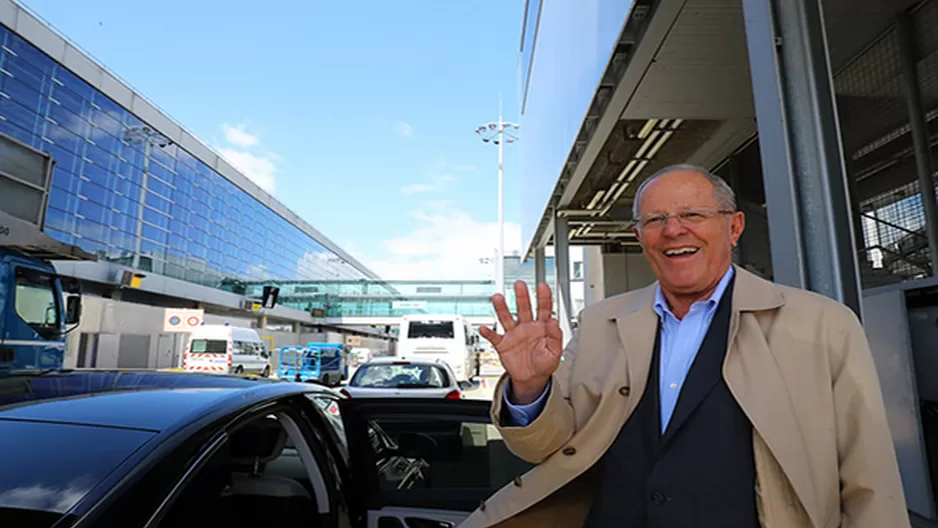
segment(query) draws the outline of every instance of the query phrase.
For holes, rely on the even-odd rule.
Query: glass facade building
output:
[[[266,280],[349,280],[374,276],[342,258],[181,147],[168,141],[154,140],[154,128],[9,29],[0,24],[0,132],[52,155],[56,163],[46,219],[46,232],[62,242],[74,244],[106,260],[206,286],[241,292],[243,282]]]
[[[273,284],[280,288],[278,303],[309,312],[318,317],[399,317],[405,315],[426,313],[439,314],[456,314],[469,317],[493,317],[494,313],[490,298],[496,291],[492,280],[434,281],[339,280],[335,281],[269,281],[246,284],[246,295],[260,297],[264,286]],[[527,283],[532,294],[535,290],[535,272],[533,258],[522,264],[519,256],[507,256],[504,263],[506,292],[509,307],[512,311],[516,310],[514,293],[510,286],[519,279]],[[554,283],[554,258],[546,258],[547,281],[550,285]]]

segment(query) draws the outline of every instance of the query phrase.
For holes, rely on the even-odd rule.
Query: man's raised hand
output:
[[[492,299],[497,317],[505,332],[502,336],[488,327],[480,327],[480,334],[494,346],[506,371],[511,378],[512,400],[519,404],[528,404],[537,399],[546,387],[554,371],[558,368],[562,354],[563,336],[558,321],[552,316],[552,290],[545,284],[539,284],[537,291],[537,318],[533,316],[527,284],[518,280],[514,285],[517,308],[517,322],[510,313],[503,295],[497,292]]]

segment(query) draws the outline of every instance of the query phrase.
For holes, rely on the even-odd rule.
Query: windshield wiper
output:
[[[403,388],[433,388],[433,386],[429,384],[419,383],[401,383],[396,385],[396,388],[402,389]]]

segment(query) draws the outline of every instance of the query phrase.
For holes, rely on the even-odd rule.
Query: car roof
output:
[[[0,378],[0,420],[23,420],[53,422],[160,431],[182,427],[216,411],[234,410],[262,401],[282,396],[311,392],[333,392],[326,388],[316,385],[218,375],[177,372],[137,371],[81,371],[77,370],[38,375]]]

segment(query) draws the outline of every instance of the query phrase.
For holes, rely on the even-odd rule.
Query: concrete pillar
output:
[[[259,329],[265,329],[267,326],[267,315],[263,315],[258,318],[257,327]]]
[[[299,322],[294,322],[292,325],[292,329],[293,333],[299,334],[301,331],[301,326]]]
[[[535,262],[535,280],[537,284],[546,283],[546,264],[545,249],[543,248],[536,249],[534,258]]]
[[[642,288],[658,280],[643,253],[603,253],[601,262],[603,278],[602,285],[604,289],[603,294],[605,298]]]
[[[589,246],[584,248],[583,276],[585,293],[585,306],[589,306],[604,299],[605,297],[604,279],[602,261],[602,251],[600,246]]]

